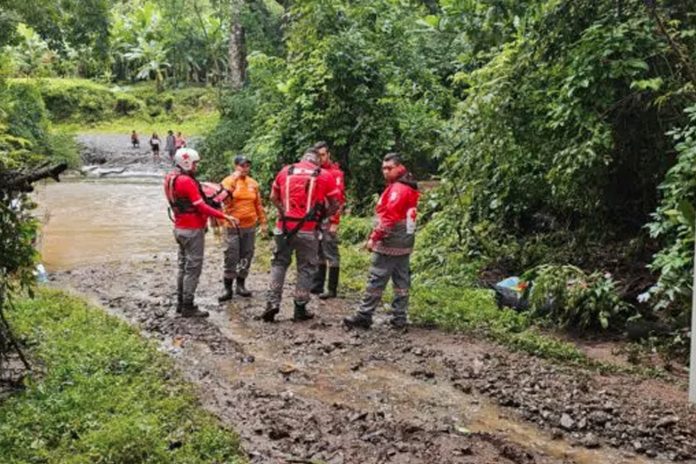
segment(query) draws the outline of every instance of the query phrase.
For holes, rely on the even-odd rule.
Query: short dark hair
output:
[[[402,157],[399,153],[394,152],[390,152],[384,156],[383,161],[384,162],[390,161],[394,163],[394,164],[401,165],[403,164]]]
[[[312,149],[317,152],[323,148],[325,148],[328,150],[329,150],[329,146],[327,142],[325,141],[319,141],[312,146]]]
[[[317,164],[319,163],[319,155],[315,149],[311,147],[307,149],[306,149],[301,157],[301,160],[308,161]]]

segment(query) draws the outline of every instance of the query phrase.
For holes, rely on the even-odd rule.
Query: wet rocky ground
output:
[[[412,326],[406,333],[392,331],[380,318],[372,331],[346,331],[339,322],[355,306],[352,297],[311,304],[318,318],[306,323],[292,323],[289,301],[274,325],[256,320],[262,310],[266,276],[258,264],[250,282],[254,298],[237,298],[227,305],[218,305],[220,250],[209,237],[208,258],[199,290],[198,305],[212,313],[207,320],[182,319],[175,314],[173,305],[175,254],[160,254],[145,262],[117,263],[86,267],[55,275],[55,282],[94,297],[110,311],[139,326],[145,334],[156,339],[176,359],[186,377],[198,384],[203,404],[239,432],[252,463],[316,463],[552,463],[652,462],[656,460],[688,461],[696,459],[696,411],[686,406],[686,393],[677,386],[653,379],[619,375],[605,376],[585,370],[557,365],[461,334],[449,334],[433,329]]]
[[[158,160],[153,157],[149,144],[150,134],[141,134],[140,147],[132,147],[129,134],[81,134],[77,136],[77,140],[83,165],[80,171],[82,175],[92,178],[145,177],[160,177],[171,168],[171,162],[163,150],[165,137],[161,136],[162,149]]]

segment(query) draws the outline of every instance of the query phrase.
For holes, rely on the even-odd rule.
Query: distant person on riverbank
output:
[[[314,149],[308,149],[299,162],[285,167],[278,173],[272,186],[271,200],[278,210],[279,216],[274,232],[275,247],[271,264],[271,280],[269,285],[266,308],[261,317],[265,322],[273,322],[275,317],[279,313],[286,273],[294,253],[296,261],[297,273],[294,297],[294,310],[293,321],[298,322],[313,319],[314,315],[306,307],[310,299],[310,292],[317,269],[318,253],[318,240],[316,231],[321,215],[332,215],[338,210],[340,194],[335,187],[335,182],[329,173],[321,169],[319,157]]]
[[[132,147],[135,148],[139,148],[139,137],[136,131],[134,129],[131,134],[131,139]]]
[[[168,134],[165,141],[165,150],[171,161],[173,162],[176,149],[176,144],[175,137],[172,130],[168,130]]]
[[[228,222],[232,224],[239,224],[236,219],[208,205],[202,195],[202,188],[195,176],[200,156],[195,150],[188,148],[182,148],[174,155],[175,169],[165,177],[164,187],[166,196],[174,216],[174,236],[178,244],[177,306],[176,311],[184,317],[208,317],[208,312],[199,310],[194,304],[194,297],[202,269],[204,257],[205,234],[208,217],[214,217]]]
[[[177,150],[181,148],[186,147],[187,145],[186,141],[181,132],[179,131],[176,136],[175,139],[175,147]]]
[[[157,133],[156,132],[152,134],[152,135],[149,142],[151,147],[153,157],[153,161],[158,162],[160,161],[160,140]]]
[[[224,269],[223,274],[224,294],[219,297],[219,302],[230,301],[233,297],[233,284],[236,280],[236,294],[243,297],[250,297],[251,293],[245,286],[255,249],[255,238],[258,224],[264,234],[267,230],[267,221],[261,198],[261,193],[257,181],[250,177],[251,161],[242,154],[234,158],[235,171],[225,178],[220,185],[229,193],[223,204],[225,213],[238,219],[239,223],[238,228],[231,224],[225,224],[224,248]]]
[[[416,211],[419,194],[417,184],[402,162],[400,154],[390,153],[383,158],[382,173],[388,185],[376,205],[376,223],[365,246],[372,254],[370,270],[366,289],[356,314],[345,318],[343,323],[349,328],[357,327],[366,329],[371,326],[373,314],[381,301],[382,295],[390,279],[393,281],[394,293],[390,323],[394,328],[401,329],[406,327],[410,285],[410,257],[414,244],[416,221]]]

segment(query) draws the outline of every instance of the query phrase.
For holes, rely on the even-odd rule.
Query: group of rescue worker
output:
[[[265,309],[259,316],[264,322],[273,322],[280,309],[286,273],[294,255],[298,272],[295,287],[293,321],[298,322],[311,319],[315,316],[307,307],[313,293],[323,300],[336,298],[340,273],[340,261],[338,232],[341,214],[346,203],[344,175],[338,164],[333,162],[327,142],[319,142],[304,152],[298,162],[283,167],[276,176],[271,188],[270,200],[277,209],[278,217],[273,231],[274,247]],[[200,156],[194,149],[183,147],[176,151],[174,158],[174,170],[165,177],[165,193],[174,217],[174,236],[178,246],[177,313],[184,317],[208,317],[208,312],[200,310],[194,303],[194,296],[203,266],[205,234],[209,217],[223,227],[224,250],[223,283],[224,289],[218,300],[222,303],[232,300],[235,293],[242,297],[251,297],[246,281],[254,253],[257,228],[266,235],[268,227],[258,182],[250,176],[251,161],[241,154],[234,159],[234,171],[217,186],[198,182],[196,173]],[[397,153],[389,153],[382,159],[382,173],[387,184],[375,208],[375,224],[366,242],[366,249],[372,253],[369,274],[365,292],[355,314],[345,317],[343,321],[348,328],[370,328],[384,290],[391,278],[394,289],[390,324],[397,329],[406,327],[410,282],[409,258],[414,246],[417,206],[419,195],[417,184]]]

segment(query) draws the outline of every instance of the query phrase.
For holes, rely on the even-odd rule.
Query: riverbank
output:
[[[35,299],[21,299],[14,310],[8,313],[12,326],[26,347],[34,370],[24,379],[25,389],[6,398],[0,405],[0,455],[5,463],[34,462],[60,463],[67,462],[110,462],[207,463],[216,462],[245,463],[237,436],[199,408],[194,390],[177,374],[170,359],[157,351],[156,345],[141,338],[137,330],[78,298],[55,290],[40,289]]]

